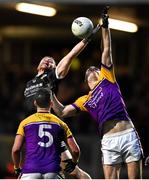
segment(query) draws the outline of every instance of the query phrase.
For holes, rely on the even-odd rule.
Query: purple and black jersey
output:
[[[21,122],[18,129],[17,134],[24,136],[25,140],[25,161],[23,165],[22,172],[25,173],[50,173],[50,172],[54,173],[58,173],[60,170],[61,142],[64,141],[66,142],[66,139],[72,136],[72,134],[70,130],[66,124],[58,118],[52,114],[46,113],[35,113],[27,118]]]
[[[102,127],[103,123],[109,120],[126,120],[126,121],[130,120],[130,118],[127,112],[126,107],[121,94],[119,86],[116,81],[113,66],[110,68],[108,68],[103,65],[102,64],[101,71],[99,77],[99,79],[96,84],[95,88],[91,91],[90,91],[88,95],[83,96],[79,98],[72,104],[75,108],[80,110],[89,112],[91,116],[95,119],[98,124],[100,129],[102,129]]]

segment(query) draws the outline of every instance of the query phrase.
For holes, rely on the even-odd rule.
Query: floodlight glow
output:
[[[113,19],[109,18],[109,27],[112,29],[123,31],[134,33],[138,31],[138,26],[136,24],[124,21]]]
[[[55,15],[56,13],[56,9],[55,9],[51,7],[43,6],[34,4],[26,3],[19,3],[17,4],[16,5],[16,10],[23,12],[34,14],[39,15],[45,16],[49,16],[50,17]]]

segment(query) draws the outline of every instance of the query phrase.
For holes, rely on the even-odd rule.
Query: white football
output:
[[[92,32],[94,27],[92,22],[89,18],[85,17],[79,17],[75,19],[72,23],[71,29],[73,34],[79,38],[82,39],[88,37]]]

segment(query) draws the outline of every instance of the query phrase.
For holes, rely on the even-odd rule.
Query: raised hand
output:
[[[105,6],[107,7],[104,7],[102,13],[101,12],[102,24],[103,29],[104,28],[108,28],[109,23],[108,18],[109,18],[108,14],[109,6]]]

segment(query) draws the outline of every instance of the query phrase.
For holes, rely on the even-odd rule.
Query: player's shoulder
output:
[[[60,122],[60,119],[56,116],[50,113],[37,113],[39,112],[35,113],[29,116],[22,120],[20,124],[22,124],[24,126],[34,123],[45,122],[49,122],[49,123],[53,122],[58,123]]]
[[[20,126],[24,126],[23,127],[27,125],[31,122],[34,122],[35,120],[35,115],[33,114],[29,116],[24,119],[20,122]]]
[[[34,77],[27,81],[26,85],[30,84],[34,82],[35,82],[38,77],[37,75],[35,76]]]
[[[67,126],[67,124],[61,119],[55,115],[53,114],[49,114],[50,118],[51,117],[50,121],[52,122],[50,123],[54,123],[62,127]]]
[[[63,123],[62,124],[64,123],[65,124],[59,117],[51,113],[52,114],[49,114],[51,121],[55,122],[59,124]]]
[[[39,75],[36,75],[36,79],[37,81],[41,80],[46,82],[50,80],[54,80],[57,79],[56,76],[56,69],[54,68],[50,69],[47,70],[43,73]]]
[[[47,70],[43,73],[45,74],[50,75],[53,74],[51,75],[56,75],[56,68],[52,68]]]
[[[101,64],[101,69],[100,78],[101,76],[104,80],[104,78],[108,80],[109,82],[114,83],[116,82],[115,72],[114,68],[114,64],[112,64],[109,66],[107,66],[103,64]],[[99,79],[99,83],[101,80],[102,79]]]
[[[76,101],[86,101],[88,99],[89,95],[88,93],[87,95],[83,95],[79,97]]]

